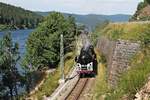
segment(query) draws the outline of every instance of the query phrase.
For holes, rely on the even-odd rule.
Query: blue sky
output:
[[[118,14],[133,14],[135,11],[137,7],[137,5],[140,1],[144,1],[142,0],[0,0],[0,2],[2,2],[18,6],[29,10],[36,11],[57,11],[70,13],[83,14],[103,14],[107,15]]]

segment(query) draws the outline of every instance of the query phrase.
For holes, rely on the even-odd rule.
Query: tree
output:
[[[144,0],[144,2],[148,2],[146,3],[150,4],[150,0]]]
[[[74,39],[76,27],[75,23],[74,18],[70,16],[66,18],[60,13],[56,12],[51,12],[44,20],[36,30],[32,33],[30,35],[27,41],[27,49],[26,47],[27,52],[24,59],[24,66],[28,66],[30,64],[32,65],[33,69],[37,70],[38,69],[45,67],[52,67],[58,64],[59,60],[60,42],[60,34],[63,34],[64,36],[64,48],[73,43],[72,42],[76,39]],[[65,50],[67,53],[70,48],[69,48],[66,50]]]
[[[147,3],[145,2],[140,2],[137,7],[137,11],[138,11],[142,9],[145,7],[146,7]]]
[[[18,28],[33,28],[37,27],[38,23],[40,23],[42,21],[43,17],[33,12],[25,10],[21,8],[17,7],[7,4],[1,3],[0,1],[0,24],[8,25],[10,26],[14,26],[13,28],[17,27]]]
[[[65,54],[66,53],[72,50],[74,48],[70,47],[75,39],[76,31],[76,26],[74,18],[70,16],[68,17],[64,17],[61,13],[55,12],[51,12],[38,27],[35,31],[31,33],[27,40],[26,45],[26,53],[22,62],[23,67],[25,71],[26,83],[26,89],[29,94],[29,92],[31,87],[34,82],[32,81],[34,77],[32,76],[34,72],[41,70],[44,68],[48,68],[57,67],[55,66],[59,63],[60,55],[59,57],[60,49],[60,35],[63,34],[64,36],[64,48],[68,48],[66,49],[65,50]]]
[[[17,98],[18,94],[17,83],[20,82],[20,78],[21,76],[18,71],[16,66],[17,62],[20,58],[19,53],[19,45],[17,43],[13,43],[12,41],[11,34],[9,33],[7,33],[3,38],[1,41],[0,46],[0,75],[2,76],[1,80],[0,80],[2,84],[5,88],[5,91],[8,91],[7,88],[9,89],[9,93],[11,97],[11,99],[13,99],[14,93],[14,91]],[[3,96],[5,95],[7,94],[3,94]]]

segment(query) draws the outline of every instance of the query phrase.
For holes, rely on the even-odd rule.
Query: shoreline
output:
[[[18,30],[22,30],[35,29],[37,27],[28,28],[30,27],[19,27],[11,25],[6,25],[0,24],[0,32],[14,31]]]

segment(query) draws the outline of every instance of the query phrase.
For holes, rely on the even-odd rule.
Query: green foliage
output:
[[[123,34],[123,29],[115,29],[117,30],[113,30],[112,33],[112,38],[116,40],[118,39],[119,35]]]
[[[59,74],[59,70],[57,69],[58,70],[53,73],[49,75],[48,76],[45,80],[44,84],[41,86],[38,92],[33,95],[36,95],[32,97],[34,97],[40,99],[38,100],[42,100],[44,95],[46,96],[50,96],[55,89],[56,89],[58,85],[58,81],[60,77]]]
[[[137,55],[135,58],[133,62],[134,62],[134,65],[132,65],[132,68],[128,71],[123,74],[122,75],[120,80],[119,83],[118,87],[115,89],[116,90],[112,92],[110,96],[106,97],[108,98],[108,100],[112,99],[110,100],[120,100],[124,95],[128,96],[129,99],[134,99],[134,96],[138,91],[145,83],[147,80],[149,76],[150,68],[149,69],[150,63],[150,56],[148,56],[146,55],[142,61],[143,62],[137,63],[136,59],[137,60],[139,60],[139,58]]]
[[[149,30],[150,24],[146,23],[131,23],[133,22],[126,24],[110,24],[102,31],[100,36],[105,36],[110,39],[113,40],[121,39],[125,40],[136,41],[141,41],[143,43],[148,42],[149,44],[150,38],[149,34],[150,32],[150,28]]]
[[[6,25],[7,26],[11,26],[11,29],[20,28],[20,29],[23,28],[23,29],[26,28],[35,28],[42,19],[42,16],[38,15],[37,14],[27,10],[21,9],[23,8],[13,6],[6,4],[0,2],[0,24]]]
[[[34,70],[39,69],[45,67],[52,67],[58,64],[59,60],[60,42],[60,34],[63,34],[64,36],[64,43],[65,53],[71,50],[71,47],[70,47],[75,39],[74,37],[76,32],[76,26],[73,18],[70,16],[66,18],[60,13],[56,12],[51,12],[44,20],[34,32],[30,34],[26,44],[27,44],[26,50],[27,50],[26,54],[24,58],[23,64],[24,66],[28,66],[30,63],[32,66],[32,67]],[[66,48],[67,47],[69,48]]]
[[[144,2],[148,3],[149,4],[150,4],[150,0],[144,0]]]
[[[96,56],[97,54],[98,68],[98,73],[96,77],[95,84],[93,88],[94,90],[92,94],[94,94],[93,98],[91,99],[94,100],[104,100],[100,97],[103,95],[109,92],[109,90],[107,80],[107,70],[106,63],[106,59],[101,53],[96,50],[95,49]]]
[[[109,100],[122,100],[124,96],[125,97],[128,97],[129,100],[134,98],[135,93],[144,85],[147,80],[149,76],[150,68],[150,29],[150,24],[146,23],[127,23],[122,24],[110,24],[102,30],[100,36],[104,36],[110,39],[111,40],[116,40],[120,39],[134,41],[139,41],[140,44],[141,42],[141,51],[131,60],[130,69],[121,75],[118,85],[115,89],[108,88],[108,91],[102,90],[98,92],[100,95],[104,95],[107,97],[104,99]],[[107,85],[107,83],[106,82],[103,86]]]
[[[50,96],[57,87],[59,85],[58,82],[58,81],[60,78],[61,73],[60,72],[60,67],[56,68],[56,70],[52,73],[48,74],[45,78],[45,80],[41,87],[40,86],[39,91],[36,92],[32,95],[30,96],[33,97],[34,99],[38,98],[38,100],[42,100],[44,95],[46,96]],[[69,73],[74,63],[74,61],[75,53],[71,52],[70,52],[66,54],[65,57],[65,65],[64,69],[65,77],[68,73],[68,71]]]
[[[51,12],[49,16],[48,15],[35,31],[30,34],[28,39],[26,43],[26,53],[22,62],[22,65],[25,72],[25,78],[26,90],[28,94],[35,84],[34,85],[37,76],[34,76],[34,73],[38,71],[43,70],[46,68],[52,68],[58,66],[59,61],[60,43],[60,35],[63,34],[64,38],[64,48],[65,54],[70,51],[74,48],[73,42],[75,39],[76,27],[75,23],[74,18],[70,16],[66,18],[60,13],[56,12]],[[47,95],[48,94],[50,94],[57,85],[57,83],[56,83],[59,77],[59,72],[58,74],[57,71],[55,75],[50,75],[46,80],[42,86],[41,88],[45,90],[42,90],[37,94],[39,98],[38,99],[42,97],[43,93]],[[53,81],[53,82],[51,81],[52,79]],[[49,88],[46,87],[48,86]]]
[[[138,11],[144,8],[145,6],[146,8],[147,3],[145,2],[140,2],[138,5],[137,9]]]
[[[106,100],[123,100],[121,99],[125,96],[129,98],[129,99],[133,99],[136,92],[144,85],[147,80],[149,76],[150,68],[149,69],[150,63],[150,28],[149,30],[150,24],[146,23],[126,23],[124,24],[110,24],[103,30],[101,35],[106,37],[110,39],[111,40],[116,40],[120,39],[134,41],[139,41],[140,44],[141,42],[141,53],[137,54],[133,59],[131,62],[130,69],[126,72],[121,75],[120,80],[116,89],[112,90],[107,90],[109,91],[109,95],[106,96]]]
[[[3,98],[6,96],[8,96],[7,99],[10,98],[12,99],[14,94],[14,91],[17,98],[18,94],[17,84],[21,82],[21,76],[18,71],[16,67],[17,62],[20,58],[18,48],[19,50],[19,45],[17,43],[13,43],[12,41],[11,34],[9,33],[7,34],[3,37],[3,38],[0,43],[0,75],[2,78],[1,77],[0,82],[3,88],[2,89],[1,91],[0,89],[0,95],[1,93],[0,97]]]
[[[0,31],[10,30],[15,29],[12,25],[4,25],[0,24]]]
[[[140,35],[139,40],[141,40],[144,46],[146,46],[146,47],[150,45],[150,27],[149,29],[150,25],[150,23],[147,28],[146,26],[144,33],[143,31],[143,35],[142,33],[141,36]]]
[[[150,0],[144,0],[144,2],[139,2],[138,7],[137,5],[137,10],[130,20],[131,21],[138,21],[136,20],[141,21],[145,21],[150,20],[149,16],[145,15],[145,17],[142,13],[143,16],[139,16],[141,13],[142,9],[146,7],[148,4],[148,3]]]

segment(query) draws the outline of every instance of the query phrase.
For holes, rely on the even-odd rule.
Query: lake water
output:
[[[19,44],[19,49],[21,57],[23,57],[23,56],[25,52],[25,43],[29,35],[33,30],[34,29],[27,29],[25,30],[21,30],[9,31],[7,32],[11,32],[13,42],[18,42]],[[0,38],[2,38],[6,32],[0,32]],[[20,71],[21,73],[22,69],[19,64],[17,66],[19,71]]]
[[[18,42],[19,44],[19,49],[21,57],[23,57],[23,56],[25,52],[25,43],[29,35],[33,30],[34,29],[25,29],[27,30],[22,30],[8,31],[11,32],[13,42]],[[19,63],[20,63],[21,60],[20,60],[17,65],[18,70],[21,74],[22,73],[24,72],[22,68]],[[18,88],[19,94],[23,93],[25,91],[24,87],[19,87],[18,85]],[[0,38],[2,38],[6,32],[0,32]]]
[[[13,42],[18,42],[19,44],[19,50],[22,56],[25,52],[25,43],[29,35],[33,30],[34,29],[25,29],[27,30],[22,30],[8,31],[12,33],[11,35],[12,35]],[[1,39],[6,32],[0,32],[0,37]]]

